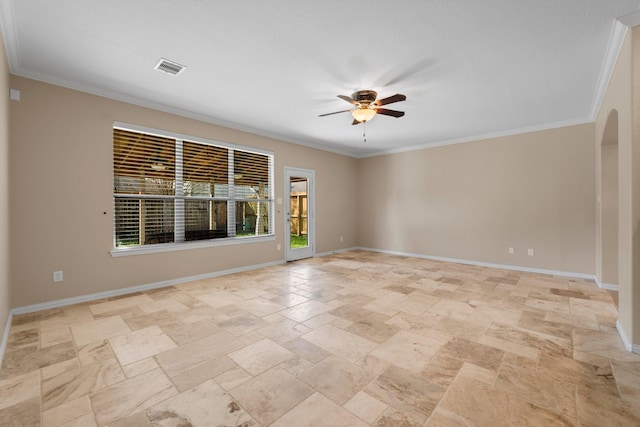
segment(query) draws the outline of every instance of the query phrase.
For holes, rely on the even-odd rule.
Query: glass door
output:
[[[285,187],[289,192],[288,200],[285,204],[285,246],[285,253],[286,261],[292,261],[300,259],[312,257],[314,254],[314,188],[313,183],[314,171],[285,167]]]

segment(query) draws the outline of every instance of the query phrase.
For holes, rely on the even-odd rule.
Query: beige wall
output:
[[[283,242],[284,219],[281,205],[276,205],[275,241],[114,258],[108,253],[112,248],[112,124],[117,121],[270,150],[275,152],[275,195],[284,199],[284,165],[316,170],[316,223],[319,230],[315,251],[319,253],[355,246],[355,214],[343,208],[353,204],[356,176],[356,159],[254,135],[14,76],[11,87],[21,90],[21,101],[12,104],[11,127],[10,178],[13,183],[11,194],[12,303],[15,307],[224,270],[283,260],[284,254],[275,247]],[[63,283],[52,283],[53,270],[64,270]]]
[[[9,245],[9,175],[8,173],[9,163],[9,83],[10,77],[6,54],[4,46],[4,42],[0,32],[0,334],[4,330],[11,306],[11,300],[9,266],[9,258],[10,254]]]
[[[593,123],[576,126],[364,159],[359,164],[359,204],[361,208],[357,242],[365,247],[466,260],[589,274],[594,274],[595,246],[595,159]],[[535,249],[535,256],[526,255],[529,248]],[[508,254],[508,247],[516,249],[513,255]]]
[[[617,126],[615,143],[607,144],[602,144],[595,149],[600,151],[600,166],[601,170],[600,179],[600,196],[601,240],[601,254],[602,258],[601,273],[599,277],[602,283],[609,285],[618,285],[618,279],[618,175],[619,171],[618,164],[618,157],[619,153],[617,141]],[[617,114],[613,114],[609,116],[617,121]]]
[[[632,39],[630,31],[622,45],[614,71],[611,78],[596,121],[597,170],[598,176],[602,176],[602,168],[607,166],[606,149],[603,157],[600,148],[603,142],[611,142],[611,136],[607,134],[607,122],[612,114],[617,115],[618,169],[618,250],[617,260],[619,295],[619,321],[628,339],[632,340],[634,310],[632,286],[633,280],[633,264],[632,237],[633,233],[632,210],[632,110]],[[597,275],[606,282],[603,272],[608,269],[607,256],[602,253],[608,250],[605,236],[609,233],[606,215],[601,207],[598,211],[598,253],[597,264],[600,268]],[[602,190],[602,181],[597,184],[600,195]]]
[[[623,197],[630,197],[631,212],[625,221],[630,223],[630,227],[625,225],[625,230],[631,238],[631,258],[630,262],[632,274],[630,283],[631,293],[630,297],[631,303],[631,329],[628,333],[632,343],[636,346],[635,352],[640,352],[640,27],[635,27],[632,32],[632,73],[633,88],[632,117],[632,136],[629,159],[626,163],[631,162],[630,171],[620,178],[626,181],[625,190],[630,192]],[[629,154],[627,149],[625,154]]]

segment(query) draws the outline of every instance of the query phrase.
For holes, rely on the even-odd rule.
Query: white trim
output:
[[[636,11],[629,14],[622,16],[617,19],[619,21],[623,24],[629,27],[632,27],[640,24],[640,11]]]
[[[591,274],[579,273],[544,269],[527,267],[510,265],[506,265],[491,263],[442,257],[396,251],[392,251],[372,248],[358,247],[356,249],[374,252],[379,252],[394,255],[426,259],[464,264],[468,265],[472,265],[502,269],[535,273],[567,277],[572,277],[593,280],[595,280],[595,276]]]
[[[512,129],[468,136],[464,137],[438,141],[394,149],[378,151],[360,155],[352,155],[352,157],[359,158],[365,158],[398,153],[416,151],[426,149],[458,144],[464,143],[477,142],[493,138],[504,137],[566,127],[592,123],[594,121],[589,117],[550,123],[521,128]]]
[[[308,182],[307,205],[307,228],[308,248],[310,252],[309,258],[315,256],[316,233],[315,224],[315,170],[289,166],[284,165],[284,188],[286,196],[286,203],[284,207],[284,232],[287,233],[284,238],[284,257],[286,262],[307,258],[305,248],[298,248],[291,250],[290,245],[290,176],[298,176],[307,178]],[[290,257],[295,251],[300,257],[298,258]]]
[[[53,308],[57,308],[90,301],[144,291],[171,286],[183,283],[207,279],[231,274],[244,272],[284,264],[283,259],[278,261],[236,268],[214,272],[168,280],[156,282],[108,291],[57,300],[26,306],[16,308],[12,310],[12,314],[24,314]]]
[[[16,23],[14,7],[13,1],[0,1],[0,28],[4,39],[5,51],[7,56],[10,73],[15,75],[15,71],[20,68],[20,52],[17,28],[15,24]]]
[[[596,276],[594,276],[595,281],[599,288],[607,290],[615,291],[619,291],[619,286],[616,284],[610,284],[601,282],[601,280]]]
[[[14,314],[15,315],[23,314],[56,308],[117,296],[143,291],[166,287],[188,282],[207,279],[226,275],[285,264],[283,259],[278,261],[248,266],[185,277],[119,289],[74,297],[57,300],[15,308],[10,311],[0,344],[0,364],[1,366]]]
[[[6,350],[6,346],[8,339],[8,335],[9,335],[12,322],[13,314],[13,310],[11,310],[6,321],[6,323],[0,344],[0,367],[2,364],[3,358],[5,350]]]
[[[355,247],[350,247],[352,248],[339,249],[331,251],[320,253],[315,254],[314,257],[322,257],[326,256],[333,255],[340,253],[348,252],[357,250],[361,250],[363,248]]]
[[[167,252],[225,246],[243,244],[258,243],[275,240],[275,235],[263,235],[258,237],[249,236],[245,237],[223,238],[216,240],[196,241],[190,242],[172,243],[136,246],[132,247],[114,248],[110,251],[111,257],[116,257],[140,255]]]
[[[113,100],[151,109],[223,127],[272,139],[276,141],[290,143],[305,146],[323,151],[330,152],[351,157],[356,157],[354,153],[341,149],[325,146],[326,142],[313,142],[294,139],[287,136],[241,124],[216,118],[211,116],[153,101],[147,100],[113,91],[105,90],[50,76],[40,73],[17,69],[11,74],[22,77],[84,93],[90,94]]]
[[[627,351],[632,352],[633,348],[634,347],[630,341],[619,320],[617,320],[616,323],[616,328],[620,336]]]
[[[595,91],[590,114],[591,121],[596,121],[599,112],[617,61],[624,40],[627,33],[628,27],[618,20],[615,19],[605,54]]]

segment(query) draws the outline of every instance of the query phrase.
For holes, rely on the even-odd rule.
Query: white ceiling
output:
[[[638,11],[640,0],[441,0],[419,1],[361,0],[282,0],[260,1],[236,0],[1,0],[2,27],[12,73],[294,142],[360,157],[380,153],[592,121],[615,60],[620,38],[616,38],[616,18]],[[350,108],[349,104],[335,96],[373,88],[383,97],[402,92],[408,100],[387,107],[407,112],[404,118],[377,116],[366,126],[367,142],[363,142],[361,125],[352,127],[349,113],[319,118],[319,114]],[[187,69],[176,77],[152,69],[161,57],[186,65]]]

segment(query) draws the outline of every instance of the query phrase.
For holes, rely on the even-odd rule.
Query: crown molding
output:
[[[617,20],[628,27],[634,27],[632,26],[640,25],[640,10],[637,11],[618,18]]]
[[[622,45],[626,36],[629,27],[619,20],[615,20],[609,39],[605,56],[598,79],[590,113],[590,121],[595,122],[605,96],[609,83],[614,71]]]
[[[18,40],[17,31],[15,24],[14,9],[12,0],[0,0],[0,29],[2,32],[10,72],[14,74],[19,67],[20,61],[20,52]]]

